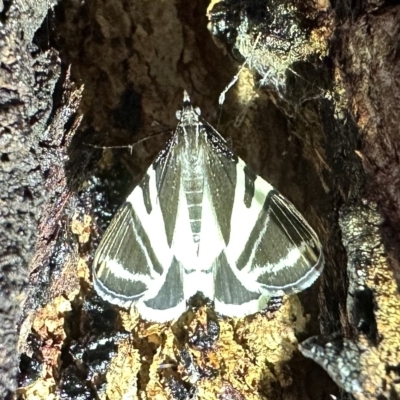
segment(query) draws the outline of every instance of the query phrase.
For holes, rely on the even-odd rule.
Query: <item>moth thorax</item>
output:
[[[190,170],[188,171],[191,172],[194,170],[198,170],[201,169],[202,157],[202,153],[200,149],[198,147],[194,146],[189,146],[184,150],[186,150],[184,154],[184,159],[187,164],[186,168]]]

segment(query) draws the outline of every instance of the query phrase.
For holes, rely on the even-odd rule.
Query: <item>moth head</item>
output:
[[[185,110],[177,110],[176,113],[176,118],[180,121],[181,121],[183,114]],[[191,105],[188,107],[191,107],[191,111],[198,115],[199,116],[201,115],[201,111],[199,107],[195,107],[194,109]]]
[[[188,94],[186,91],[184,91],[183,106],[182,110],[178,110],[176,113],[176,116],[181,125],[191,125],[195,124],[199,121],[199,117],[201,114],[200,108],[196,107],[196,108],[193,107]]]

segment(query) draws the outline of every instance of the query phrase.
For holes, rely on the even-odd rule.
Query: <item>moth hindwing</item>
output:
[[[254,173],[241,159],[235,156],[219,133],[200,117],[199,111],[193,108],[185,91],[183,108],[178,114],[179,123],[172,138],[147,171],[141,183],[135,188],[112,220],[96,252],[93,265],[93,281],[97,293],[106,300],[123,307],[135,304],[143,319],[165,322],[179,317],[186,309],[186,301],[199,291],[214,302],[216,311],[227,316],[245,316],[261,310],[271,296],[298,292],[310,286],[322,272],[323,256],[321,245],[316,234],[295,207],[262,178]]]

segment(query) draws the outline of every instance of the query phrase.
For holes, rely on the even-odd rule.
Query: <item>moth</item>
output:
[[[111,303],[128,308],[133,304],[145,320],[165,322],[178,318],[186,309],[188,300],[199,291],[213,301],[216,312],[229,317],[242,317],[263,310],[271,296],[296,293],[310,286],[322,272],[324,259],[321,244],[315,232],[293,205],[266,181],[252,171],[228,146],[224,138],[200,116],[200,110],[192,106],[188,95],[185,91],[182,111],[177,112],[178,124],[174,134],[152,164],[139,185],[135,188],[113,218],[98,247],[93,264],[93,276],[94,288],[101,297]]]

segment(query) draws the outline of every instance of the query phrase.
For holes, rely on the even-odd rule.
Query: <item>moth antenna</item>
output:
[[[112,149],[125,148],[129,148],[130,150],[130,154],[132,154],[133,147],[151,138],[165,134],[173,132],[173,130],[167,130],[169,131],[165,131],[161,132],[142,138],[135,142],[129,145],[111,146],[103,146],[87,143],[84,142],[83,144],[94,148],[105,149]]]

